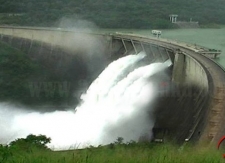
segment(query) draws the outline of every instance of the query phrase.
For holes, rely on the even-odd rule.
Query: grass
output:
[[[168,163],[217,163],[224,162],[224,159],[222,157],[222,149],[221,151],[214,148],[206,148],[189,145],[184,145],[180,147],[176,145],[168,144],[142,143],[144,144],[136,143],[132,143],[128,144],[111,144],[107,146],[101,146],[96,148],[92,147],[84,149],[80,149],[67,151],[59,151],[41,150],[35,149],[29,152],[19,151],[15,151],[3,162],[8,163],[14,163],[12,162],[21,163],[120,163],[124,162],[129,163],[143,163],[148,162],[159,163],[163,162]]]

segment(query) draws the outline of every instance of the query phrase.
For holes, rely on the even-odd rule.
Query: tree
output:
[[[51,142],[51,139],[43,135],[38,135],[40,136],[32,135],[33,134],[29,135],[25,138],[21,138],[11,142],[10,145],[9,145],[11,149],[21,150],[23,151],[32,152],[32,149],[48,149],[48,147],[46,145]]]
[[[118,137],[116,140],[115,144],[123,144],[123,142],[124,138],[122,137]]]

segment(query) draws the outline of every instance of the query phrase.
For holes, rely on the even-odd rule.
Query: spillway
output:
[[[47,113],[41,113],[37,111],[31,111],[29,112],[24,109],[2,103],[0,109],[2,117],[6,117],[1,122],[1,129],[2,133],[0,136],[1,143],[6,143],[15,139],[25,137],[30,134],[40,135],[45,135],[51,138],[51,144],[48,145],[53,149],[57,150],[88,147],[89,145],[96,146],[112,143],[119,137],[123,137],[125,142],[134,141],[139,141],[141,138],[150,141],[152,138],[152,129],[154,125],[154,117],[152,116],[154,109],[152,104],[159,94],[157,94],[158,84],[154,82],[156,79],[155,75],[162,73],[171,65],[170,61],[162,63],[153,63],[149,65],[145,63],[140,64],[147,55],[143,52],[136,55],[129,55],[121,58],[111,63],[105,69],[93,82],[87,90],[81,97],[83,102],[73,111],[59,111]],[[162,78],[157,78],[158,81],[163,80]],[[3,113],[6,108],[8,113]]]
[[[152,137],[158,140],[175,140],[179,142],[190,141],[197,141],[201,139],[214,140],[219,130],[220,123],[218,115],[220,114],[223,103],[221,100],[223,87],[220,84],[224,73],[221,68],[206,57],[197,53],[194,48],[168,41],[153,39],[130,35],[117,34],[109,35],[104,35],[74,34],[68,35],[68,31],[41,30],[29,29],[35,31],[32,35],[32,39],[26,34],[22,35],[26,29],[21,28],[15,29],[11,31],[7,29],[3,31],[4,35],[1,35],[1,41],[5,42],[16,48],[23,50],[30,57],[35,60],[41,60],[49,67],[57,72],[62,73],[67,72],[66,65],[72,65],[74,73],[70,70],[70,74],[78,77],[72,80],[77,81],[84,78],[87,82],[89,87],[92,83],[110,63],[131,54],[138,54],[143,51],[146,55],[142,62],[137,62],[135,67],[142,67],[145,65],[151,65],[155,63],[163,63],[170,59],[172,65],[162,73],[154,74],[151,78],[152,83],[154,83],[154,87],[158,89],[157,93],[157,97],[152,103],[153,112],[150,113],[150,116],[154,117],[154,123]],[[93,96],[85,95],[81,97],[85,105],[85,100]],[[75,90],[81,86],[77,82],[72,89]],[[84,92],[82,89],[81,93],[75,93],[77,98]],[[86,37],[80,41],[76,39],[82,36]],[[106,84],[110,84],[112,81],[108,80]],[[68,40],[71,42],[66,41],[62,42],[61,40]],[[135,66],[129,69],[134,70]],[[111,77],[117,74],[112,73]],[[72,44],[73,40],[77,44]],[[94,53],[101,55],[92,55]],[[72,59],[74,56],[76,59]],[[46,58],[43,57],[50,56]]]

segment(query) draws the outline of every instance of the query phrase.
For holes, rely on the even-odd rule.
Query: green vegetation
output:
[[[92,55],[91,57],[82,53],[78,52],[74,56],[74,53],[65,52],[61,49],[55,49],[50,53],[50,47],[46,45],[46,47],[41,49],[41,44],[33,41],[31,49],[29,44],[29,46],[21,48],[21,46],[15,46],[15,38],[7,44],[0,41],[0,102],[10,102],[28,105],[37,106],[39,109],[44,108],[39,106],[50,106],[54,111],[54,107],[63,108],[76,106],[80,101],[80,95],[86,90],[89,85],[98,75],[104,68],[107,62],[104,57]],[[12,48],[11,45],[21,49]],[[18,44],[22,40],[16,40]]]
[[[135,163],[139,162],[144,163],[150,162],[181,163],[216,163],[223,162],[222,153],[223,150],[219,151],[219,150],[212,148],[206,148],[189,145],[188,144],[180,146],[174,145],[167,143],[167,144],[145,143],[147,142],[137,143],[132,141],[128,143],[124,143],[119,139],[114,143],[104,146],[94,147],[90,146],[90,148],[65,151],[52,151],[45,146],[50,142],[50,138],[48,138],[42,135],[37,136],[33,135],[29,135],[26,139],[19,139],[14,141],[6,146],[0,145],[0,163],[14,163],[12,162],[20,163],[58,163],[56,162],[65,163],[73,163],[77,162],[82,163],[101,163],[105,162],[109,163],[120,162]]]
[[[215,1],[207,0],[169,0],[126,0],[122,1],[118,0],[110,0],[106,1],[100,0],[96,1],[90,0],[81,0],[77,1],[69,0],[50,0],[40,1],[28,0],[12,1],[0,0],[1,5],[0,8],[0,23],[3,24],[37,26],[57,26],[60,19],[66,17],[74,20],[74,24],[66,24],[66,26],[71,26],[79,24],[78,19],[83,19],[94,22],[99,26],[105,28],[173,28],[174,26],[169,21],[169,14],[177,14],[179,15],[178,19],[182,21],[189,21],[191,17],[193,21],[199,21],[200,25],[215,24],[225,24],[225,0],[213,0]],[[12,13],[16,14],[18,15],[12,15]]]
[[[73,91],[70,88],[70,84],[72,80],[77,80],[79,76],[75,77],[64,72],[72,72],[72,67],[75,68],[80,65],[74,66],[73,58],[68,65],[64,64],[63,72],[60,72],[61,68],[57,71],[55,67],[51,66],[55,63],[44,58],[32,58],[30,55],[26,54],[19,50],[11,47],[4,43],[0,42],[0,73],[1,77],[0,82],[0,101],[4,101],[17,102],[24,104],[31,105],[41,105],[46,104],[50,105],[55,106],[66,103],[70,100],[74,102],[74,98],[72,95]],[[56,68],[59,64],[55,64]]]
[[[1,76],[0,83],[0,99],[3,101],[12,100],[16,101],[19,100],[26,101],[26,99],[29,99],[30,95],[28,84],[28,79],[36,78],[35,77],[35,75],[37,75],[41,73],[41,67],[35,62],[28,58],[25,54],[18,50],[14,49],[3,43],[0,43],[0,72]]]
[[[51,142],[51,139],[46,137],[47,136],[41,135],[37,136],[33,135],[29,135],[25,138],[21,138],[11,142],[8,147],[11,149],[16,150],[28,152],[32,152],[33,149],[36,148],[34,149],[44,150],[48,149],[46,145],[47,144]]]

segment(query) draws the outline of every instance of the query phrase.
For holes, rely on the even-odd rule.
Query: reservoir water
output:
[[[161,30],[162,34],[161,38],[175,40],[177,41],[200,45],[209,48],[219,50],[223,51],[222,52],[220,56],[216,61],[224,67],[225,67],[225,27],[222,27],[218,29],[206,29],[202,28],[194,29],[179,29],[165,30]],[[130,33],[141,35],[148,37],[154,37],[151,33],[151,29],[146,30],[128,29],[101,29],[101,32],[107,33],[111,32],[115,32]]]

